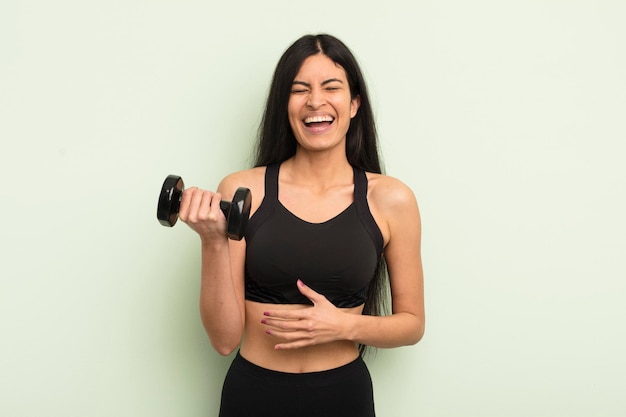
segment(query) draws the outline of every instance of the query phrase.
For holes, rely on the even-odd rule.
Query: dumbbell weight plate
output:
[[[165,180],[162,187],[157,206],[157,217],[160,223],[164,226],[172,227],[176,224],[180,206],[180,202],[184,188],[184,184],[181,177],[174,175],[169,175]]]
[[[226,215],[228,220],[227,227],[227,235],[230,239],[237,240],[241,240],[243,237],[248,223],[251,206],[251,194],[249,189],[241,187],[238,187],[230,204],[229,211]]]

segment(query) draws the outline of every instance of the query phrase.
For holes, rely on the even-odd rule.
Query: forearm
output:
[[[200,305],[201,319],[212,345],[220,354],[225,355],[229,354],[238,346],[241,341],[244,323],[243,306],[243,300],[239,300],[233,279],[228,240],[218,242],[202,243],[202,255]]]
[[[416,344],[420,341],[424,333],[424,320],[413,314],[407,312],[404,312],[382,317],[365,315],[354,315],[350,314],[350,318],[347,322],[347,339],[361,344],[379,348],[391,348]]]

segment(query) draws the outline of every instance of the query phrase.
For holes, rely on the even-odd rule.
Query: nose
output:
[[[313,87],[315,88],[312,88],[308,96],[307,103],[306,102],[308,108],[315,109],[321,107],[324,103],[324,97],[322,92],[321,89],[317,88]]]

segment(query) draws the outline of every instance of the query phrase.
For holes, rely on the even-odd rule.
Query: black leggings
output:
[[[375,417],[371,377],[365,363],[360,357],[350,363],[331,370],[307,373],[288,373],[270,370],[258,366],[246,360],[238,353],[233,361],[225,378],[221,400],[220,417]]]

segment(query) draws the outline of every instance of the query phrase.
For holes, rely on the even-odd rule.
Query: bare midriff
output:
[[[357,358],[359,354],[356,343],[346,340],[293,349],[275,349],[276,344],[285,343],[284,340],[266,333],[268,326],[260,322],[265,318],[264,312],[271,310],[290,310],[306,308],[310,306],[287,304],[270,304],[246,301],[246,321],[243,339],[240,349],[241,355],[247,360],[263,368],[284,372],[294,373],[317,372],[336,368],[351,362]],[[353,314],[362,314],[363,306],[351,308],[341,310]]]

